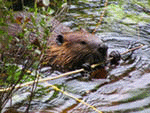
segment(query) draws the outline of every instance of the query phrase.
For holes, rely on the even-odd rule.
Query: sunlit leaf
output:
[[[43,4],[46,6],[48,6],[50,4],[49,0],[43,0]]]

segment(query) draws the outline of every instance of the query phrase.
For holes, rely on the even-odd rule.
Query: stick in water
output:
[[[44,82],[47,81],[56,79],[67,76],[73,74],[79,73],[85,71],[83,68],[81,69],[80,69],[73,71],[67,72],[55,77],[46,78],[40,79],[39,78],[38,83]],[[15,88],[17,88],[27,86],[32,84],[36,81],[29,81],[31,82],[24,83],[16,86]],[[130,52],[138,49],[144,46],[145,45],[141,45],[139,46],[128,50],[128,51],[121,53],[121,55],[123,55]],[[91,65],[91,68],[94,68],[102,64],[103,63],[97,63],[99,64],[95,64]],[[12,88],[8,88],[4,89],[0,89],[0,92],[2,92],[10,90]],[[107,60],[110,61],[108,60],[112,60],[112,58],[108,58]],[[31,71],[30,73],[32,73]]]

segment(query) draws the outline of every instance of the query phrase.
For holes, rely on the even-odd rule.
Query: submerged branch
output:
[[[71,97],[72,98],[78,102],[79,102],[91,108],[95,111],[99,113],[103,113],[102,112],[98,110],[98,109],[91,105],[82,100],[75,97],[64,91],[60,89],[54,85],[49,84],[47,87],[51,87],[55,90],[60,92],[67,96]]]

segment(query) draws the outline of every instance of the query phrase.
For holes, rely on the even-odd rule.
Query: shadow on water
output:
[[[114,50],[117,50],[121,53],[126,51],[130,48],[143,44],[145,46],[135,51],[134,51],[132,55],[127,54],[123,56],[123,60],[121,60],[120,64],[114,68],[108,70],[108,79],[93,79],[90,81],[81,80],[77,79],[71,79],[68,77],[62,78],[55,80],[50,81],[47,83],[53,84],[57,84],[57,87],[67,92],[77,98],[83,99],[86,102],[94,106],[101,111],[108,113],[117,112],[127,113],[130,112],[141,112],[146,113],[150,112],[150,49],[150,38],[150,21],[145,20],[145,22],[139,22],[133,19],[125,17],[133,14],[142,15],[146,14],[137,7],[133,7],[132,0],[128,0],[123,2],[124,12],[127,14],[122,15],[122,13],[120,18],[115,18],[115,16],[119,16],[113,12],[109,13],[114,13],[114,17],[106,11],[106,16],[103,21],[101,26],[97,30],[96,35],[101,38],[102,38],[109,48],[108,53]],[[85,113],[96,112],[82,104],[77,102],[73,99],[66,96],[61,93],[49,88],[45,88],[48,84],[42,83],[40,84],[44,86],[42,90],[39,88],[31,104],[31,111],[40,111],[43,113],[50,112],[54,112]],[[96,25],[99,20],[100,15],[105,2],[101,3],[97,0],[89,0],[86,3],[81,0],[76,4],[72,4],[69,10],[63,23],[68,26],[75,30],[80,26],[85,28],[89,31],[92,32]],[[17,110],[23,111],[25,108],[19,105],[23,102],[26,103],[27,98],[29,94],[28,92],[23,92],[19,91],[13,98],[14,100],[12,104],[20,109]],[[50,72],[45,72],[45,76],[49,77],[58,75],[60,72],[55,71],[51,74]],[[108,3],[119,4],[114,0],[112,0]],[[84,96],[85,92],[89,91],[92,90],[91,92],[85,95]],[[144,16],[150,20],[150,15]],[[18,101],[18,96],[23,97]],[[133,4],[138,5],[138,2]],[[77,74],[76,76],[81,75]]]

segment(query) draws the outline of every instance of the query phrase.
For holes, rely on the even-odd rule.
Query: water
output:
[[[47,85],[52,84],[56,84],[56,86],[72,95],[77,98],[81,99],[105,113],[110,113],[114,112],[121,113],[149,113],[150,111],[150,46],[150,23],[146,21],[144,22],[136,22],[126,17],[116,19],[112,16],[107,15],[103,20],[101,25],[98,28],[96,34],[99,38],[102,38],[109,48],[108,53],[114,50],[117,50],[121,53],[126,51],[130,48],[132,48],[144,43],[144,47],[134,51],[132,54],[123,55],[123,60],[121,60],[119,65],[115,67],[109,69],[108,73],[108,77],[105,79],[94,79],[85,81],[81,79],[75,79],[71,76],[72,77],[65,77],[55,80],[50,81],[45,83],[40,83],[40,85],[43,85],[43,89],[39,88],[31,104],[30,112],[52,112],[57,113],[61,112],[76,113],[95,113],[95,111],[85,105],[77,102],[73,99],[61,93],[56,91],[51,88],[46,88]],[[88,0],[88,2],[84,2],[81,0],[76,4],[72,4],[70,8],[68,13],[66,14],[66,18],[63,23],[70,27],[74,30],[79,29],[79,27],[85,27],[90,33],[94,30],[96,25],[99,20],[100,15],[103,10],[104,3],[103,0],[100,4],[99,0]],[[14,97],[13,104],[20,111],[24,111],[26,107],[25,106],[27,103],[27,97],[29,94],[27,90],[23,92],[22,90],[17,92]],[[145,13],[137,8],[132,6],[132,2],[128,0],[129,1],[124,1],[123,6],[126,13],[135,14],[139,15]],[[61,73],[56,71],[54,73],[46,72],[44,76],[49,77],[56,76]],[[119,4],[114,0],[112,0],[108,3]],[[16,99],[19,94],[22,97],[20,101]],[[110,19],[109,23],[104,20]],[[19,106],[22,101],[24,105]],[[81,75],[78,74],[74,76]],[[85,92],[90,92],[86,94]]]

